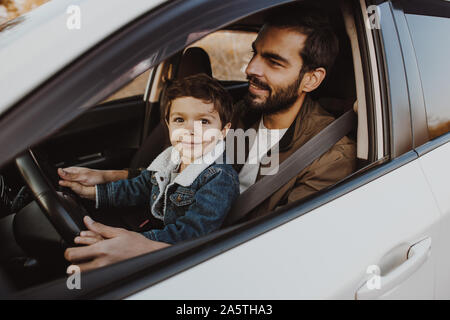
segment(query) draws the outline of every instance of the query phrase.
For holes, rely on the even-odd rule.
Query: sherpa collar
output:
[[[212,151],[196,160],[194,163],[188,165],[181,173],[177,175],[173,182],[185,187],[190,186],[199,175],[202,172],[219,158],[223,153],[225,149],[225,144],[223,140],[220,140],[216,145]],[[162,152],[150,165],[146,170],[157,172],[159,176],[170,177],[171,172],[174,172],[178,167],[181,161],[179,152],[172,146]]]

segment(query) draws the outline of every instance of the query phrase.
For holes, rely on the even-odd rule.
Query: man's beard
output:
[[[272,95],[272,89],[266,84],[262,82],[254,76],[247,76],[247,79],[253,83],[260,88],[268,90],[268,95],[267,99],[263,102],[258,103],[253,100],[258,97],[249,91],[245,97],[246,104],[250,109],[258,111],[265,115],[274,114],[290,108],[295,102],[298,98],[298,91],[303,75],[304,74],[300,73],[299,78],[292,83],[286,87],[276,90]]]

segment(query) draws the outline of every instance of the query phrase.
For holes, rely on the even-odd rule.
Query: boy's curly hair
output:
[[[214,108],[219,114],[221,121],[223,127],[231,121],[233,113],[232,103],[232,99],[228,92],[224,89],[218,81],[202,73],[200,74],[192,75],[180,80],[171,81],[165,91],[161,102],[162,110],[162,115],[165,120],[168,120],[172,101],[181,97],[192,97],[203,101],[206,103],[214,103]]]

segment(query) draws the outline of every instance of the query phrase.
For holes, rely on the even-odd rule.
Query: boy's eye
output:
[[[209,120],[205,119],[201,119],[202,124],[209,124],[210,123]]]
[[[178,117],[172,120],[177,123],[181,123],[184,122],[184,119],[180,117]]]

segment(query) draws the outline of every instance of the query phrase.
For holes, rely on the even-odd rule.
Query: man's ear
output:
[[[302,91],[307,92],[311,92],[318,88],[325,78],[326,74],[326,72],[325,68],[321,67],[320,67],[313,70],[312,71],[305,73],[305,74],[302,81],[303,82]]]

